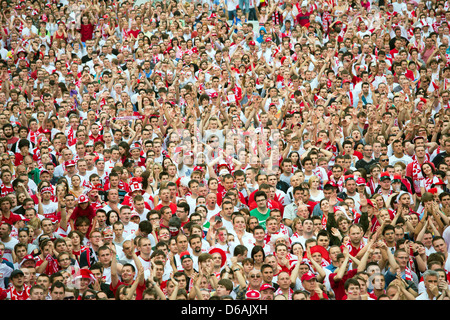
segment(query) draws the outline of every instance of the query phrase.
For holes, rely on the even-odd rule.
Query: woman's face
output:
[[[428,176],[429,175],[432,173],[432,170],[430,165],[427,164],[423,166],[423,168],[424,174]]]
[[[303,257],[303,249],[301,245],[299,244],[297,244],[293,246],[292,250],[293,254],[300,258]]]
[[[110,216],[109,221],[110,219],[110,221],[111,226],[114,222],[118,221],[118,217],[116,213],[111,213]]]
[[[72,247],[75,246],[76,246],[80,245],[81,241],[81,240],[80,236],[76,233],[74,233],[71,238],[71,241]]]
[[[301,233],[303,230],[303,226],[301,222],[302,221],[299,221],[295,224],[294,229],[297,233]]]
[[[328,212],[329,204],[328,200],[323,200],[321,203],[320,207],[323,213],[324,212]]]
[[[20,232],[19,233],[18,238],[20,243],[24,244],[28,244],[29,236],[29,235],[27,231],[22,231]]]
[[[260,251],[258,252],[255,254],[254,254],[253,258],[255,263],[259,263],[258,264],[263,262],[263,253]]]
[[[299,157],[297,153],[291,153],[290,157],[292,162],[295,164],[296,164],[299,159]]]
[[[81,179],[77,176],[73,176],[75,177],[72,177],[72,185],[75,187],[79,187],[81,183]]]
[[[382,197],[377,197],[376,199],[377,207],[379,208],[383,208],[384,206],[384,201]]]

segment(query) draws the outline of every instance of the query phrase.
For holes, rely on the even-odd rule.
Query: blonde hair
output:
[[[313,182],[317,181],[320,182],[320,180],[317,176],[313,176],[309,178],[308,183],[309,187],[311,188]]]

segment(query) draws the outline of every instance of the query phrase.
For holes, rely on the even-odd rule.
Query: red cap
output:
[[[83,194],[79,196],[78,202],[79,204],[84,203],[85,203],[89,202],[89,198],[85,195]]]
[[[380,177],[380,181],[382,181],[386,179],[391,179],[391,178],[388,172],[384,172],[382,173],[381,173]]]
[[[274,291],[275,291],[275,288],[269,284],[265,283],[267,284],[264,284],[261,286],[259,291],[261,292],[261,291],[265,290],[270,289]]]
[[[350,179],[356,180],[355,179],[355,178],[353,174],[348,175],[344,176],[344,180],[346,181]]]
[[[31,260],[35,262],[36,264],[36,259],[30,254],[28,255],[26,255],[22,260],[20,263],[21,266],[24,262]]]
[[[249,290],[248,292],[247,290],[246,296],[246,300],[259,300],[261,296],[259,291],[254,290]]]
[[[75,166],[76,164],[74,160],[69,160],[64,163],[64,164],[66,167],[71,166]]]
[[[130,186],[130,192],[139,191],[143,190],[142,189],[142,185],[138,182],[133,182]]]
[[[140,217],[138,213],[136,211],[132,211],[131,216],[131,218],[136,217]]]
[[[218,97],[218,93],[216,92],[214,92],[211,94],[211,98],[217,98]]]
[[[250,40],[249,45],[254,46],[256,45],[255,41],[251,41]]]
[[[302,275],[301,279],[302,283],[304,281],[308,281],[313,279],[317,279],[316,278],[315,274],[310,271],[308,271],[308,272]]]
[[[130,147],[130,151],[134,149],[141,149],[141,144],[137,142],[131,145],[133,146]]]
[[[187,251],[183,251],[185,252],[181,252],[180,255],[180,260],[182,261],[187,258],[188,258],[192,260],[192,258],[189,252]]]
[[[365,179],[361,177],[359,177],[358,179],[357,177],[356,184],[359,185],[365,185],[366,183]]]

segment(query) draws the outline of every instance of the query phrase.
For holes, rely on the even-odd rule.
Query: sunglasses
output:
[[[64,297],[63,300],[74,300],[75,298],[75,296],[71,296],[67,297]]]
[[[255,278],[261,278],[261,275],[252,275],[249,277],[254,279]]]
[[[97,297],[94,295],[87,295],[86,294],[85,299],[94,299]]]
[[[21,228],[20,227],[19,232],[24,231],[28,232],[29,230],[29,228],[27,227],[23,227],[25,228]]]

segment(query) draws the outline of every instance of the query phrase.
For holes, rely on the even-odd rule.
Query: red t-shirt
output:
[[[4,216],[2,216],[1,223],[7,223],[11,225],[11,226],[15,224],[18,221],[22,220],[21,216],[13,213],[11,211],[9,219],[5,219],[7,218]]]
[[[346,280],[356,275],[357,271],[357,269],[352,269],[347,272],[340,281],[335,282],[333,279],[337,274],[338,273],[332,273],[329,275],[329,279],[331,287],[333,290],[335,294],[336,300],[342,300],[346,294],[345,293],[344,285]]]
[[[87,25],[81,24],[80,30],[81,36],[81,42],[85,42],[86,40],[90,40],[93,38],[94,26],[95,25],[89,24],[85,24]]]
[[[143,292],[146,288],[145,283],[145,281],[143,285],[139,284],[138,285],[136,291],[136,300],[142,300],[143,294]],[[113,293],[115,295],[117,290],[120,285],[125,284],[119,280],[116,286],[114,288],[111,283],[110,285],[110,289]]]
[[[175,214],[177,209],[177,205],[174,203],[170,203],[170,205],[169,206],[172,212],[172,214]],[[162,202],[161,204],[160,204],[153,209],[155,210],[160,210],[163,206]]]

